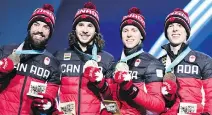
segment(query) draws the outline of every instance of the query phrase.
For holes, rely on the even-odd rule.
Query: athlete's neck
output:
[[[173,55],[177,55],[179,50],[180,50],[180,49],[182,45],[183,44],[181,44],[174,46],[175,45],[170,45],[171,51],[175,54]]]
[[[88,44],[88,45],[84,45],[78,42],[79,46],[83,52],[87,51],[87,46],[90,45],[94,44],[93,43],[93,41]]]

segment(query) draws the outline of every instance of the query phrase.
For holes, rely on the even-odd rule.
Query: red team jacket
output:
[[[76,48],[69,49],[64,51],[60,51],[55,53],[55,57],[60,61],[61,65],[62,76],[61,81],[61,86],[59,95],[60,99],[60,103],[69,102],[74,102],[75,106],[75,111],[77,115],[99,115],[100,113],[100,101],[101,103],[100,92],[103,96],[106,92],[109,92],[109,88],[105,88],[107,89],[107,91],[101,92],[102,90],[97,88],[93,83],[89,82],[89,80],[83,76],[83,67],[86,61],[90,59],[87,55],[84,54],[75,47]],[[110,74],[109,70],[114,62],[114,58],[108,53],[104,51],[100,51],[102,52],[98,52],[98,64],[100,68],[105,76],[106,78]],[[107,83],[106,85],[105,83],[105,87],[108,87]]]
[[[32,81],[42,83],[47,83],[47,86],[46,93],[51,95],[54,99],[56,97],[58,89],[60,82],[60,72],[58,71],[59,63],[53,56],[48,53],[45,53],[41,55],[30,55],[30,57],[25,57],[21,58],[21,63],[17,65],[15,69],[10,73],[1,77],[0,80],[1,80],[0,85],[1,83],[0,100],[1,100],[0,105],[0,115],[29,115],[31,111],[31,105],[33,98],[34,97],[27,96],[27,94],[29,90],[30,84]],[[7,45],[9,46],[4,46],[0,48],[0,59],[6,57],[12,53],[14,49],[15,49],[19,46],[17,45]]]
[[[155,58],[149,54],[145,52],[143,52],[143,53],[136,57],[128,61],[128,63],[127,63],[130,68],[130,73],[132,77],[133,83],[139,90],[138,94],[137,95],[134,99],[129,98],[127,94],[124,91],[120,90],[120,88],[118,84],[114,84],[113,89],[113,97],[118,103],[122,115],[146,115],[156,113],[158,114],[164,111],[165,107],[165,103],[161,94],[160,89],[162,85],[162,81],[164,68],[163,64]]]
[[[173,115],[171,114],[177,114],[179,111],[179,109],[184,112],[192,111],[193,107],[185,107],[181,106],[180,108],[180,103],[184,102],[187,103],[192,104],[196,104],[197,106],[197,112],[194,114],[199,114],[203,112],[208,112],[212,114],[212,63],[212,58],[203,53],[191,50],[186,56],[174,69],[174,74],[176,75],[178,83],[178,88],[179,86],[178,93],[179,97],[176,100],[176,101],[169,111],[165,114]],[[167,52],[172,61],[177,57],[171,52],[169,45],[169,44],[162,46],[162,48],[164,48]],[[203,97],[202,98],[201,88],[203,87],[205,94],[205,107],[201,104]],[[166,55],[162,57],[159,59],[166,65],[167,55]],[[188,45],[183,45],[179,52],[180,53],[186,49]]]

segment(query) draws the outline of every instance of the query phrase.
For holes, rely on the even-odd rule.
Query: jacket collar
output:
[[[169,43],[164,45],[163,44],[162,49],[166,50],[167,54],[173,59],[174,59],[185,50],[188,46],[188,44],[184,43],[183,42],[176,56],[173,52],[174,51],[171,51],[170,45],[172,44]]]

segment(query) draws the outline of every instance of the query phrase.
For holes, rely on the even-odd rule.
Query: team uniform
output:
[[[108,85],[106,81],[99,87],[97,87],[92,83],[84,76],[83,75],[83,69],[84,63],[91,59],[90,58],[87,54],[91,54],[92,47],[89,48],[87,52],[85,52],[86,54],[82,53],[77,47],[74,47],[64,51],[60,51],[55,54],[55,57],[60,61],[62,74],[61,82],[61,86],[59,95],[60,99],[60,103],[69,102],[73,102],[73,103],[75,110],[74,110],[76,114],[91,115],[99,115],[100,113],[100,107],[102,99],[101,100],[101,95],[111,95],[109,89]],[[105,76],[106,80],[110,80],[111,74],[110,68],[111,68],[114,62],[113,56],[112,56],[108,53],[104,51],[97,52],[98,56],[98,62],[99,68]]]
[[[124,90],[117,84],[114,85],[113,94],[114,99],[117,100],[122,114],[125,115],[125,114],[136,115],[143,115],[153,113],[158,113],[158,114],[163,111],[164,111],[165,103],[160,92],[160,90],[162,83],[163,73],[164,69],[163,65],[159,61],[149,54],[145,52],[142,53],[136,57],[128,61],[127,65],[129,66],[130,70],[129,72],[132,78],[133,85],[132,86],[129,90]]]
[[[172,104],[171,108],[167,114],[169,113],[176,114],[178,113],[178,110],[187,112],[191,111],[191,112],[196,110],[196,114],[199,114],[203,112],[207,112],[211,113],[211,106],[212,98],[210,97],[211,93],[212,85],[208,83],[212,80],[212,58],[207,55],[203,53],[192,50],[186,55],[182,61],[175,66],[173,72],[177,78],[178,88],[178,93],[177,91],[178,96]],[[163,46],[163,50],[164,48],[167,52],[167,55],[162,56],[160,59],[164,64],[165,65],[168,63],[172,62],[177,56],[178,55],[174,55],[170,49],[169,44]],[[201,104],[203,99],[202,95],[201,88],[203,88],[205,93],[205,107]],[[189,46],[185,44],[181,47],[179,54],[183,52]],[[191,104],[189,110],[189,107],[185,104]]]
[[[31,106],[33,100],[33,97],[27,95],[27,93],[35,91],[36,92],[40,92],[45,89],[44,88],[44,87],[37,85],[31,85],[35,83],[37,84],[41,83],[42,84],[46,84],[45,94],[50,94],[54,98],[56,97],[60,82],[59,62],[49,53],[47,51],[43,54],[33,55],[21,55],[20,62],[14,69],[13,71],[7,74],[4,74],[1,78],[1,90],[0,97],[1,101],[0,108],[0,114],[5,115],[12,115],[17,114],[26,115],[30,114],[31,111],[32,113]],[[0,53],[1,57],[0,58],[1,59],[8,57],[14,50],[18,48],[18,45],[8,45],[0,48]]]
[[[166,102],[166,107],[169,108],[165,115],[171,115],[179,113],[180,114],[201,114],[205,115],[212,114],[211,104],[212,104],[211,92],[212,86],[209,82],[211,81],[212,71],[212,61],[210,57],[203,53],[195,51],[189,48],[187,42],[190,35],[191,28],[190,23],[189,14],[182,9],[177,8],[167,16],[165,22],[165,30],[164,28],[165,37],[171,42],[161,47],[168,53],[160,58],[166,67],[166,72],[171,73],[175,78],[174,82],[171,80],[164,81],[164,85],[168,90],[162,92],[165,98]],[[201,88],[202,90],[202,87],[205,93],[205,97],[202,96]],[[205,105],[202,104],[204,97],[205,99]],[[167,98],[167,96],[176,97],[174,98]]]

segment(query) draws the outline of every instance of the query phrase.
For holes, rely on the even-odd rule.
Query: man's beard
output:
[[[44,50],[46,47],[48,40],[48,39],[40,41],[37,41],[33,40],[32,36],[29,34],[28,35],[28,36],[26,40],[26,41],[30,46],[32,49],[39,50]],[[37,34],[32,34],[35,35],[40,34],[43,38],[44,35],[41,33],[35,33]]]
[[[41,46],[46,45],[46,44],[45,40],[33,40],[30,36],[31,42],[31,44],[34,46]]]

